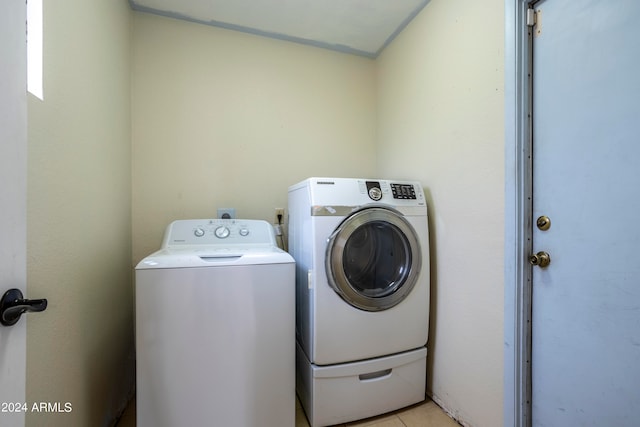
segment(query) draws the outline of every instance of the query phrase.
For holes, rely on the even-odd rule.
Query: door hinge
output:
[[[527,26],[533,28],[533,35],[538,38],[542,32],[542,10],[540,9],[536,10],[532,8],[527,8],[526,20]]]

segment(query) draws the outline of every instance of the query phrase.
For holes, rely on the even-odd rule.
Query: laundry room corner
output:
[[[504,2],[500,0],[476,3],[460,0],[448,1],[432,0],[380,56],[377,61],[377,133],[378,175],[406,179],[419,179],[423,186],[429,207],[432,279],[427,388],[432,397],[464,425],[493,427],[502,425],[503,385],[503,335],[504,145],[504,57]]]

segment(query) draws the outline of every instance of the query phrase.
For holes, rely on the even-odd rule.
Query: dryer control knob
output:
[[[249,230],[246,228],[242,228],[239,230],[239,234],[244,237],[248,235],[249,235]]]
[[[194,235],[197,237],[203,237],[205,235],[205,231],[201,228],[198,228],[194,230]]]
[[[214,232],[216,236],[217,237],[223,239],[223,238],[227,238],[230,234],[230,229],[225,226],[221,226],[217,228],[216,228]]]
[[[373,188],[370,188],[368,193],[370,198],[375,201],[377,201],[381,199],[382,197],[382,192],[380,188],[376,187],[371,187]]]

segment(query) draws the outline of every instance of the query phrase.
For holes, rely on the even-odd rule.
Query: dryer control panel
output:
[[[391,196],[394,200],[422,200],[423,196],[421,188],[416,188],[416,184],[404,182],[397,182],[382,180],[378,181],[366,180],[363,187],[362,181],[360,181],[361,191],[363,191],[366,186],[366,193],[371,200],[376,201],[381,201],[385,197]]]
[[[321,211],[323,215],[334,215],[338,212],[350,212],[355,208],[374,203],[385,204],[397,208],[415,208],[426,209],[426,199],[420,181],[375,179],[339,178],[313,177],[294,185],[289,188],[289,193],[300,191],[306,192],[307,196],[305,202],[311,205],[313,215],[319,215]]]

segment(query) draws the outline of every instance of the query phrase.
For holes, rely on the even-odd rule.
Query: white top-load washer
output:
[[[258,426],[282,427],[295,425],[295,300],[294,293],[295,270],[293,257],[277,247],[273,227],[265,221],[204,219],[175,221],[167,227],[161,249],[141,261],[136,268],[135,300],[136,314],[137,390],[137,423],[138,427],[215,426],[253,427]]]

